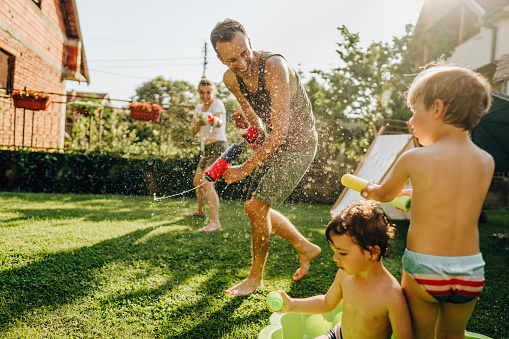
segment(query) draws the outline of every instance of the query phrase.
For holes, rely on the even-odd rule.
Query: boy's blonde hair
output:
[[[427,110],[435,103],[435,100],[443,100],[446,111],[444,118],[444,123],[450,124],[465,130],[471,131],[478,123],[482,116],[489,108],[491,104],[491,96],[490,85],[486,78],[480,74],[462,67],[452,65],[438,64],[433,64],[418,74],[410,86],[407,95],[407,104],[410,108],[417,100],[422,99]]]

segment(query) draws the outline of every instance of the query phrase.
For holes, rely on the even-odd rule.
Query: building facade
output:
[[[89,78],[75,1],[71,0],[50,1],[46,0],[3,0],[0,4],[0,146],[9,147],[25,147],[51,149],[63,148],[65,129],[65,116],[66,110],[65,81],[89,82]],[[15,107],[11,94],[16,89],[43,92],[49,94],[49,105],[46,110],[34,110]]]
[[[475,70],[483,74],[491,81],[493,89],[509,95],[509,0],[427,0],[424,4],[415,28],[415,32],[422,35],[428,44],[422,48],[419,63],[423,64],[427,59],[431,46],[445,34],[449,34],[452,39],[453,52],[447,61]]]

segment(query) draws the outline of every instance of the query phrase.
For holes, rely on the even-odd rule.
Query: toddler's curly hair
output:
[[[338,235],[347,234],[352,237],[355,243],[360,246],[363,250],[370,251],[370,247],[378,246],[380,249],[380,253],[376,260],[380,261],[383,256],[385,256],[389,245],[389,240],[393,238],[395,234],[395,229],[389,222],[389,220],[384,210],[380,207],[378,202],[370,200],[371,201],[363,201],[355,202],[350,205],[333,218],[328,225],[325,233],[329,244],[332,244],[331,235]]]

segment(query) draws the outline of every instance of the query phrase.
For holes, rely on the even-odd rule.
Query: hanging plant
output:
[[[11,96],[14,102],[14,106],[17,108],[21,108],[33,110],[46,110],[49,105],[49,96],[44,92],[38,92],[31,90],[20,90],[16,89],[12,91]]]
[[[130,118],[142,121],[159,121],[161,112],[163,111],[159,104],[155,103],[154,104],[147,102],[141,102],[136,101],[129,103],[128,108],[130,111]]]
[[[249,123],[248,122],[244,117],[241,110],[238,110],[234,112],[233,115],[235,119],[235,126],[238,128],[247,128],[249,127]]]

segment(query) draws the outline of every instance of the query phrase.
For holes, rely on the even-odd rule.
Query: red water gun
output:
[[[237,158],[242,152],[242,145],[246,142],[253,143],[259,134],[258,130],[253,126],[251,126],[242,134],[243,138],[239,143],[235,143],[230,146],[209,168],[205,173],[205,177],[207,181],[211,182],[215,182],[224,172],[228,167],[231,161]]]

